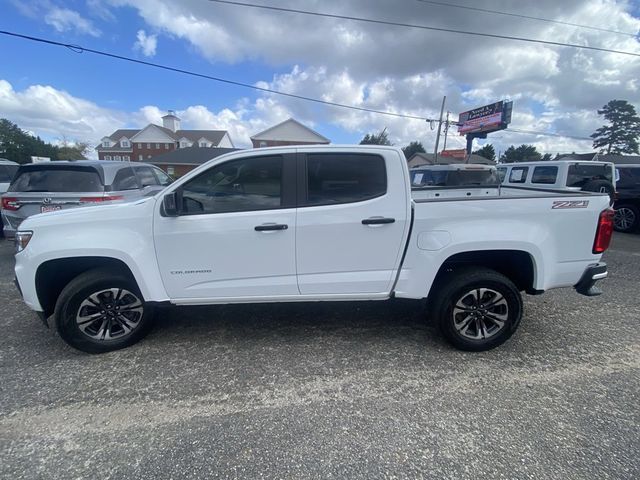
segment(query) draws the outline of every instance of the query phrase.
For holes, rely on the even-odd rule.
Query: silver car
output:
[[[83,161],[56,161],[43,163],[20,165],[6,193],[2,195],[2,219],[5,237],[12,238],[23,220],[32,215],[47,212],[107,202],[129,201],[155,194],[173,181],[170,177],[156,166],[135,162]]]

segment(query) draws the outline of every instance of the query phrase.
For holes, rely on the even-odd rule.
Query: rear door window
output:
[[[597,164],[593,165],[581,164],[573,164],[568,167],[567,186],[570,187],[582,187],[587,183],[594,180],[605,180],[613,183],[613,178],[612,169],[607,165]]]
[[[140,184],[143,188],[147,186],[155,186],[160,185],[151,167],[142,166],[136,168],[136,173],[138,177]]]
[[[505,167],[501,167],[497,169],[497,174],[500,182],[503,182],[506,176],[507,169]]]
[[[531,183],[538,184],[555,184],[558,172],[558,166],[536,166],[533,171]]]
[[[529,167],[512,167],[509,177],[509,183],[525,183],[527,178]]]
[[[96,169],[83,167],[44,167],[26,168],[20,168],[14,180],[10,186],[8,191],[15,192],[104,192],[104,187],[100,176]]]
[[[387,187],[386,168],[384,159],[380,155],[340,153],[307,154],[307,192],[306,205],[327,205],[362,201],[385,195]]]
[[[640,185],[640,167],[619,167],[615,170],[617,170],[619,177],[617,184],[619,188],[626,188],[638,186]]]
[[[113,191],[120,191],[137,189],[139,188],[134,171],[132,167],[127,167],[119,170],[115,176],[113,183]]]
[[[172,183],[173,180],[172,180],[170,176],[165,173],[164,171],[159,168],[154,168],[153,170],[161,186],[166,186]]]

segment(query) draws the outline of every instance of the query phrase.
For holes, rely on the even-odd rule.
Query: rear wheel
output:
[[[432,303],[434,316],[443,335],[452,345],[462,350],[475,351],[485,351],[496,347],[508,340],[518,327],[522,314],[522,300],[519,290],[507,277],[493,270],[481,268],[465,268],[448,275],[439,282],[439,286],[434,293],[435,299]]]
[[[152,326],[153,314],[150,306],[144,302],[135,282],[125,275],[105,269],[96,269],[81,274],[70,282],[62,291],[56,304],[55,313],[55,324],[60,335],[70,346],[89,353],[100,353],[120,349],[135,343],[145,336]]]
[[[623,204],[616,207],[615,206],[614,227],[616,231],[628,233],[636,230],[640,224],[640,211],[636,206],[629,204]]]

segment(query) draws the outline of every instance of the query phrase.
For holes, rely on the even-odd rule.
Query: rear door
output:
[[[299,194],[298,203],[296,248],[298,285],[301,295],[384,293],[390,290],[402,252],[410,215],[408,181],[404,176],[400,161],[396,152],[373,150],[369,153],[341,151],[316,153],[301,149],[298,188]]]

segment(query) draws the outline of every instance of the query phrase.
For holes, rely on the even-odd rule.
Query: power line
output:
[[[89,48],[74,44],[69,44],[48,39],[31,36],[8,31],[0,30],[0,34],[7,36],[40,43],[67,48],[75,53],[91,53],[105,57],[147,66],[204,79],[234,85],[259,91],[317,103],[330,106],[409,119],[430,122],[438,121],[425,117],[378,110],[337,103],[300,95],[293,94],[236,81],[179,68],[124,56],[104,51]],[[591,140],[591,138],[566,135],[553,133],[514,129],[510,129],[503,132],[512,132],[584,140]],[[456,121],[450,121],[449,125],[455,125]]]
[[[640,53],[616,50],[599,47],[535,39],[530,38],[478,32],[422,25],[404,23],[350,16],[316,12],[311,11],[264,5],[226,0],[208,0],[216,3],[282,12],[293,13],[321,17],[355,21],[407,28],[412,28],[435,31],[468,35],[493,38],[555,46],[575,48],[640,57]]]
[[[551,23],[593,30],[610,33],[618,34],[632,37],[636,37],[638,33],[630,33],[609,29],[588,25],[574,23],[558,20],[520,14],[510,12],[506,12],[482,8],[459,4],[427,0],[416,0],[426,4],[463,9],[485,13],[514,17]]]
[[[416,120],[427,121],[431,121],[432,119],[420,116],[404,114],[349,105],[319,99],[280,91],[232,80],[161,64],[137,59],[104,51],[89,48],[73,44],[68,44],[52,40],[21,34],[4,30],[0,30],[0,34],[46,44],[68,48],[75,53],[82,53],[86,52],[120,60],[143,65],[196,77],[247,88],[259,91],[308,101],[330,106],[397,117]]]

